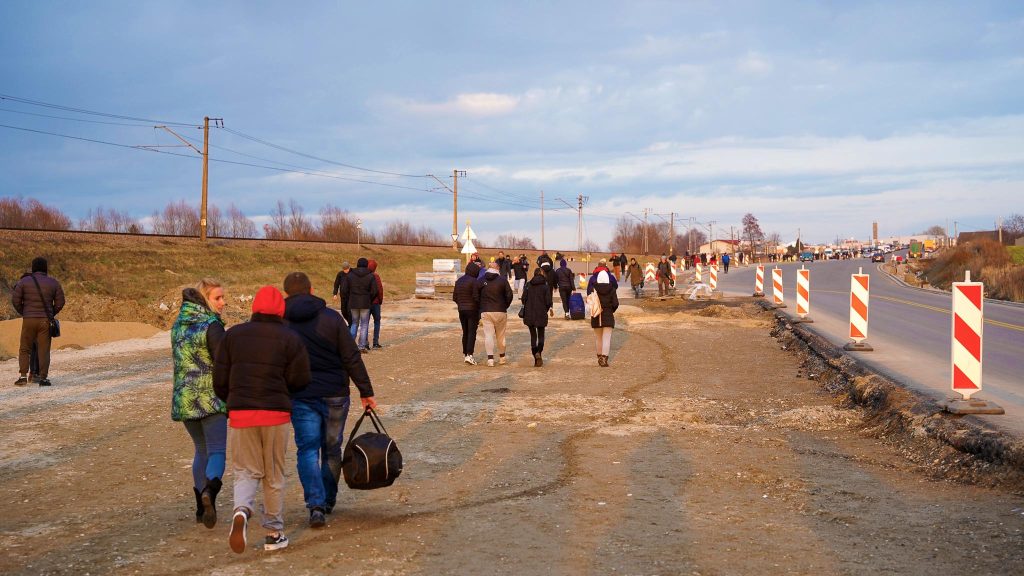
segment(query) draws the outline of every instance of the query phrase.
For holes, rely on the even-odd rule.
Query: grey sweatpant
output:
[[[283,513],[285,490],[285,454],[289,441],[290,423],[273,426],[261,426],[242,428],[231,428],[229,436],[229,449],[233,463],[234,483],[234,510],[245,507],[253,514],[256,509],[254,505],[257,489],[263,484],[262,526],[270,532],[283,531],[284,525]]]

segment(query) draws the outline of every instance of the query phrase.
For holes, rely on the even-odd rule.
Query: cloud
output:
[[[773,63],[765,56],[756,52],[749,52],[737,62],[737,69],[744,73],[757,76],[764,76],[770,74],[774,69]]]
[[[489,92],[459,93],[451,99],[443,102],[421,102],[407,99],[394,101],[394,105],[405,113],[417,115],[468,115],[480,117],[505,115],[514,112],[519,106],[522,96]]]

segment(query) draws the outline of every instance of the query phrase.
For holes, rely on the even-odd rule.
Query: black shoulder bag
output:
[[[31,277],[36,286],[49,322],[49,333],[51,338],[58,338],[61,334],[59,321],[55,317],[41,290],[41,288],[36,278],[33,273]]]
[[[367,408],[357,421],[343,452],[342,469],[344,478],[350,489],[368,490],[390,486],[400,475],[403,467],[402,456],[394,440],[388,435],[375,411],[371,408]],[[367,432],[357,437],[356,434],[367,415],[377,432]]]

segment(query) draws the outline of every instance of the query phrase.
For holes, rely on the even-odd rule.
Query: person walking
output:
[[[381,308],[384,296],[384,292],[382,280],[380,276],[376,271],[378,267],[377,261],[373,259],[368,259],[368,268],[374,276],[377,293],[376,297],[372,300],[369,312],[370,317],[373,321],[373,336],[372,347],[375,349],[381,349],[382,347],[379,342],[380,338]]]
[[[515,290],[517,294],[521,296],[526,282],[529,268],[528,258],[524,254],[520,254],[517,260],[512,265],[512,269],[514,276]]]
[[[614,289],[617,289],[618,285],[617,281],[608,268],[606,260],[602,258],[594,269],[588,281],[587,288],[587,294],[589,295],[594,289],[596,281],[596,275],[602,271],[609,272],[610,281]]]
[[[499,273],[505,278],[510,281],[512,280],[512,263],[511,258],[507,257],[503,251],[499,251],[496,261],[499,266]]]
[[[342,317],[327,306],[325,301],[313,295],[310,279],[304,272],[294,272],[285,277],[285,317],[288,327],[300,337],[308,354],[311,376],[309,385],[303,390],[291,393],[292,406],[291,419],[297,452],[297,467],[311,528],[322,528],[326,523],[326,514],[330,514],[336,506],[339,482],[341,478],[343,433],[350,407],[350,379],[358,388],[363,410],[376,407],[373,387],[359,351]]]
[[[545,250],[537,259],[537,266],[543,270],[551,290],[553,291],[557,286],[554,275],[553,261]]]
[[[492,262],[488,267],[484,276],[476,281],[475,287],[477,300],[483,325],[486,352],[488,357],[487,365],[491,367],[495,365],[494,353],[496,348],[499,355],[498,364],[506,365],[506,344],[505,333],[507,325],[507,311],[513,299],[512,290],[507,280],[499,274],[497,264]]]
[[[728,274],[730,261],[731,261],[731,257],[728,253],[722,254],[721,260],[725,274]]]
[[[620,253],[618,257],[620,269],[624,277],[627,272],[629,261],[624,253]]]
[[[263,489],[262,524],[266,531],[264,550],[276,550],[288,546],[288,539],[284,533],[285,455],[292,408],[291,395],[306,388],[311,380],[308,354],[300,337],[284,325],[285,302],[279,291],[270,285],[258,290],[252,304],[252,315],[249,321],[236,326],[227,332],[216,354],[214,372],[214,392],[227,406],[230,430],[229,439],[234,481],[234,510],[228,544],[235,553],[243,553],[247,545],[247,525],[255,510],[255,496],[261,485]]]
[[[368,336],[370,307],[377,294],[377,284],[373,274],[368,267],[368,260],[360,257],[357,262],[357,268],[351,271],[347,278],[345,297],[351,311],[352,319],[350,326],[350,332],[353,338],[357,338],[357,342],[361,352],[369,352]]]
[[[453,290],[453,300],[457,305],[462,332],[462,351],[465,363],[471,365],[476,365],[474,354],[477,331],[480,319],[478,296],[476,289],[476,284],[479,267],[475,262],[470,262],[466,265],[464,275],[456,280]]]
[[[192,468],[193,489],[196,503],[195,522],[201,522],[208,528],[214,528],[217,522],[216,499],[221,489],[224,471],[227,435],[227,410],[223,401],[215,395],[213,384],[214,357],[226,331],[220,315],[225,305],[224,291],[220,283],[210,278],[203,278],[193,287],[184,289],[179,313],[171,329],[173,376],[171,415],[173,421],[182,422],[194,445]]]
[[[341,269],[336,276],[333,289],[332,300],[339,303],[339,310],[348,325],[351,326],[352,322],[352,317],[346,296],[348,275],[351,270],[349,261],[343,261]]]
[[[670,283],[672,276],[672,271],[670,263],[664,254],[662,254],[659,261],[656,274],[658,283],[659,296],[664,296],[668,295]]]
[[[38,386],[52,386],[47,374],[50,366],[51,332],[51,322],[65,305],[65,296],[61,283],[48,275],[48,261],[42,257],[35,257],[31,263],[31,272],[21,277],[12,290],[12,307],[22,318],[19,348],[19,378],[15,381],[15,385],[22,386],[29,383],[30,361],[34,344],[38,361]]]
[[[594,274],[595,278],[595,287],[594,291],[600,304],[600,312],[591,316],[591,325],[594,330],[598,361],[598,365],[602,367],[608,367],[612,332],[614,325],[614,314],[618,307],[618,299],[614,288],[610,281],[610,273],[606,271],[601,271]]]
[[[570,319],[569,299],[575,290],[575,276],[573,272],[567,265],[566,261],[562,258],[559,269],[555,273],[557,285],[559,292],[565,319]],[[533,283],[533,279],[531,279],[531,284]]]
[[[543,367],[542,353],[544,348],[545,330],[548,323],[548,318],[554,314],[553,309],[552,293],[547,288],[545,279],[542,269],[537,268],[530,282],[527,284],[521,299],[524,310],[522,317],[524,324],[529,328],[531,343],[531,350],[534,360],[534,367]],[[562,269],[566,269],[562,259]]]
[[[634,293],[634,297],[638,299],[640,298],[644,280],[644,275],[643,271],[635,258],[631,258],[628,270],[629,279]]]

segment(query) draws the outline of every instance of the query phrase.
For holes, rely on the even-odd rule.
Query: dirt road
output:
[[[214,531],[194,523],[190,485],[191,444],[182,426],[169,420],[170,362],[166,336],[57,354],[51,390],[0,385],[0,534],[0,572],[7,574],[324,574],[1021,574],[1024,570],[1024,498],[1005,489],[968,486],[934,478],[901,448],[867,431],[860,412],[843,407],[800,372],[798,361],[769,335],[768,319],[750,307],[718,309],[708,317],[680,308],[684,303],[621,310],[609,368],[598,368],[587,324],[553,319],[543,369],[532,368],[527,331],[512,317],[509,367],[468,367],[460,361],[458,329],[449,302],[395,302],[385,310],[384,349],[366,356],[387,426],[405,454],[405,472],[393,488],[363,493],[346,491],[326,529],[308,529],[291,452],[286,520],[291,547],[268,554],[255,546],[238,556],[227,545],[231,477],[219,508],[221,522]],[[262,539],[258,525],[250,530],[250,544]],[[0,364],[13,382],[16,364]]]

